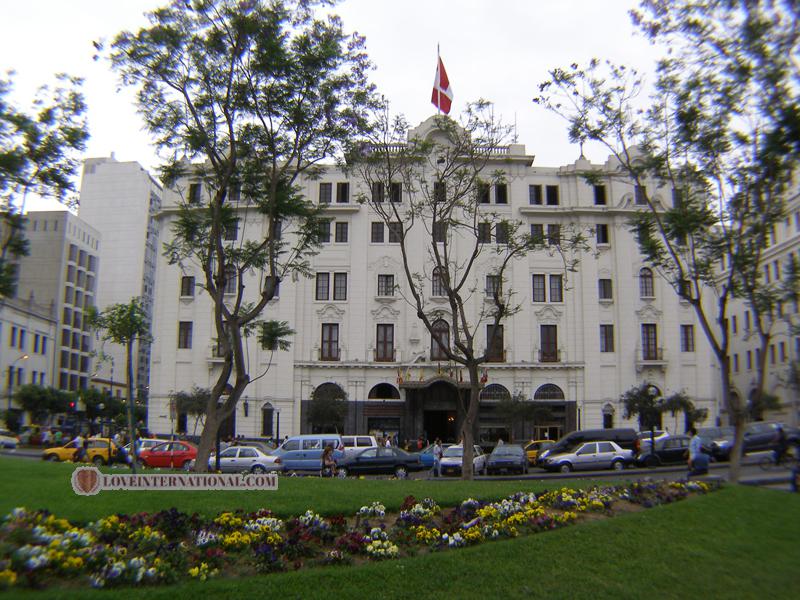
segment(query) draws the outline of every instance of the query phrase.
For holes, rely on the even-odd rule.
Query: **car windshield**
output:
[[[463,457],[463,447],[452,446],[444,450],[443,457]]]
[[[522,454],[522,448],[518,446],[505,445],[496,447],[492,452],[492,456],[516,456]]]

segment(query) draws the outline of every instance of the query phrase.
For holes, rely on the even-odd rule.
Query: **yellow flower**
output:
[[[0,572],[0,588],[13,586],[16,582],[17,578],[17,574],[12,570],[6,569]]]

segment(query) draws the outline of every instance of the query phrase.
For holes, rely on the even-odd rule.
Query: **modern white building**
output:
[[[114,304],[130,302],[133,297],[141,297],[149,319],[152,312],[157,255],[160,251],[159,234],[155,216],[160,209],[161,199],[161,186],[138,162],[117,162],[112,153],[111,157],[85,159],[81,183],[79,214],[80,218],[102,233],[105,242],[99,269],[95,303],[101,311]],[[97,340],[97,355],[92,368],[92,385],[120,397],[127,396],[125,347]],[[149,384],[150,344],[142,343],[135,348],[134,387],[140,396],[146,396]]]
[[[520,143],[496,149],[496,160],[487,168],[504,170],[506,182],[491,189],[485,209],[520,222],[534,234],[553,241],[568,227],[590,232],[591,250],[580,255],[577,272],[567,272],[555,248],[544,248],[514,262],[503,285],[513,289],[521,310],[506,321],[492,361],[485,365],[486,384],[482,395],[479,438],[486,442],[509,436],[508,425],[494,412],[497,400],[514,395],[548,410],[546,418],[514,424],[513,438],[555,436],[574,429],[636,425],[624,417],[619,395],[645,380],[665,395],[680,391],[688,393],[697,407],[709,409],[709,423],[718,417],[712,357],[692,310],[644,261],[627,223],[642,201],[633,186],[618,180],[615,163],[591,164],[583,157],[564,167],[539,167]],[[466,387],[465,375],[438,357],[430,336],[402,295],[406,285],[398,243],[367,203],[356,203],[357,194],[368,192],[365,185],[330,165],[321,178],[302,182],[305,197],[324,206],[331,223],[330,239],[312,259],[313,278],[297,277],[281,282],[279,297],[269,303],[263,318],[287,321],[296,331],[290,351],[269,354],[252,342],[247,346],[251,379],[263,374],[247,388],[230,430],[245,436],[276,436],[311,431],[306,408],[315,391],[335,386],[343,391],[349,406],[344,428],[353,433],[392,433],[403,439],[438,436],[454,441],[460,419],[455,396]],[[149,430],[165,434],[182,428],[182,417],[169,409],[169,393],[211,386],[219,359],[215,358],[211,304],[197,284],[203,281],[198,265],[171,266],[160,255],[157,273],[149,414]],[[492,252],[481,254],[475,274],[472,309],[477,317],[496,266]],[[243,202],[239,210],[238,239],[263,237],[267,224]],[[162,240],[168,239],[180,196],[166,189],[159,219]],[[600,185],[588,185],[580,173],[591,167],[610,174]],[[672,203],[672,189],[648,190],[658,203]],[[410,133],[422,137],[433,134],[432,118]],[[448,309],[432,284],[426,302]],[[412,269],[425,273],[425,255],[421,250]],[[663,425],[683,431],[683,419],[669,419]],[[402,204],[408,191],[398,186],[392,199]],[[202,195],[199,183],[188,181],[181,187]],[[495,232],[487,232],[486,245],[499,243]],[[256,286],[259,278],[252,276],[245,286]],[[419,232],[420,247],[427,242]]]
[[[45,384],[64,390],[76,391],[88,388],[92,369],[93,337],[84,317],[89,306],[94,306],[99,264],[100,238],[98,231],[68,211],[28,212],[25,235],[29,242],[29,254],[19,258],[19,264],[16,296],[52,308],[59,327],[51,350],[49,343],[46,351],[55,354],[51,378],[45,378]]]

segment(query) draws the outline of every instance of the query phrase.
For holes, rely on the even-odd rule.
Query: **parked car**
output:
[[[420,459],[422,463],[425,468],[430,469],[433,467],[434,462],[433,449],[435,445],[431,444],[419,452]],[[443,450],[448,448],[454,444],[448,443],[443,443],[442,446]]]
[[[220,471],[225,472],[244,472],[263,473],[269,471],[276,471],[282,469],[280,458],[276,456],[269,455],[258,448],[253,446],[241,446],[237,445],[228,448],[220,452]],[[216,456],[210,456],[208,462],[208,468],[212,471],[216,469]]]
[[[773,450],[777,447],[779,423],[767,422],[750,422],[745,427],[742,451],[744,453],[768,450]],[[711,454],[716,460],[723,461],[729,460],[734,441],[734,428],[730,427],[721,435],[714,439],[711,445]],[[793,437],[797,437],[795,432],[789,428],[783,427],[789,443]]]
[[[637,432],[631,428],[611,428],[609,429],[599,429],[574,431],[563,436],[553,445],[539,453],[537,457],[537,465],[543,466],[545,458],[552,454],[561,454],[571,452],[584,442],[603,441],[611,441],[624,449],[630,450],[633,456],[640,451],[640,444]]]
[[[669,436],[656,441],[654,451],[650,451],[650,443],[642,447],[642,449],[636,457],[636,463],[641,466],[654,467],[664,464],[679,463],[687,463],[688,450],[691,437],[687,435],[678,435],[676,436]]]
[[[425,468],[418,454],[408,452],[396,447],[373,447],[361,451],[354,455],[346,456],[336,464],[339,476],[346,476],[350,474],[393,474],[399,478],[405,478],[409,472],[420,471]]]
[[[503,472],[524,474],[528,472],[528,457],[526,452],[521,445],[507,444],[495,446],[488,458],[486,469],[489,475]]]
[[[558,453],[550,453],[543,460],[542,466],[549,471],[569,472],[573,470],[588,470],[607,469],[622,470],[627,466],[633,463],[633,450],[625,449],[612,441],[584,442],[573,449]]]
[[[539,453],[556,443],[552,440],[531,440],[524,445],[523,447],[526,452],[527,458],[530,465],[535,465]]]
[[[191,466],[196,458],[197,452],[197,448],[188,442],[182,441],[171,441],[159,444],[148,449],[141,450],[139,454],[139,459],[144,466],[150,467],[173,468],[187,468]]]
[[[698,429],[698,435],[701,439],[703,452],[704,451],[710,454],[712,453],[712,446],[715,441],[724,439],[729,436],[733,437],[734,427],[724,426],[726,427],[704,427]]]
[[[8,430],[4,429],[0,429],[0,448],[11,449],[16,449],[18,445],[19,441],[16,435],[12,432]]]
[[[98,464],[108,464],[117,455],[117,448],[109,438],[88,438],[88,443],[86,461]],[[73,460],[77,451],[77,443],[72,441],[61,447],[53,447],[46,449],[42,452],[42,459],[50,461],[69,461]]]
[[[444,450],[443,456],[441,462],[441,471],[442,475],[460,475],[462,470],[463,458],[463,446],[459,445],[453,445]],[[486,469],[487,457],[478,445],[474,445],[473,456],[473,473],[479,473],[486,474]]]
[[[639,431],[638,436],[640,447],[640,452],[643,451],[645,445],[650,445],[654,436],[656,443],[670,436],[669,431],[656,429],[652,433],[648,430]]]
[[[270,455],[275,448],[275,446],[269,444],[266,440],[246,439],[238,438],[232,442],[231,446],[236,447],[240,447],[244,446],[256,448],[265,455]]]
[[[157,438],[139,438],[138,441],[139,452],[145,450],[149,450],[159,445],[164,443],[169,440]],[[125,451],[130,455],[130,442],[124,446]]]
[[[338,449],[341,445],[341,436],[337,434],[304,434],[290,437],[272,452],[272,456],[280,457],[283,471],[319,471],[322,466],[322,454],[326,446],[332,446],[334,450],[333,457],[337,464],[344,458],[344,452]]]
[[[379,446],[375,437],[371,435],[342,435],[341,437],[344,448],[345,457],[351,457],[356,455],[368,448],[374,448]]]

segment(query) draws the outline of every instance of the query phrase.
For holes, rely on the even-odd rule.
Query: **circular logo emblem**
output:
[[[79,495],[96,495],[100,490],[100,473],[96,467],[79,467],[73,472],[71,480],[74,492]]]

